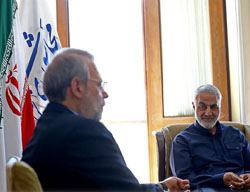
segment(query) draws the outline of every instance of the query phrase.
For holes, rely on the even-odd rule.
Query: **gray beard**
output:
[[[217,119],[212,123],[203,123],[202,120],[200,120],[197,116],[195,112],[195,118],[202,127],[206,129],[211,130],[216,124],[220,116],[220,112]]]
[[[199,123],[202,127],[207,129],[210,130],[214,127],[217,122],[217,119],[215,122],[207,124],[205,124],[198,120]]]

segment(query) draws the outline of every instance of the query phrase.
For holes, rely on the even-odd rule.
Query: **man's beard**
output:
[[[219,113],[217,118],[213,121],[209,122],[207,122],[203,120],[201,119],[203,118],[199,118],[195,112],[195,118],[201,126],[205,128],[210,130],[211,129],[214,127],[218,120],[220,116],[220,113]]]
[[[100,121],[102,118],[102,116],[103,108],[102,108],[97,111],[96,112],[94,117],[92,118],[95,119],[96,121]]]

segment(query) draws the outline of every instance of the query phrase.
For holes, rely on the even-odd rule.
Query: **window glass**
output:
[[[160,0],[161,16],[161,26],[162,48],[163,76],[164,109],[164,116],[184,116],[193,115],[193,111],[191,103],[193,99],[193,92],[198,86],[203,84],[212,83],[210,41],[210,36],[208,6],[208,0],[201,1],[193,0],[185,1],[187,0]]]
[[[149,182],[148,144],[146,118],[146,104],[144,71],[143,45],[142,4],[142,0],[85,0],[81,1],[77,0],[69,0],[70,38],[70,43],[71,47],[80,48],[88,51],[94,55],[96,64],[103,80],[109,82],[105,88],[109,95],[104,109],[102,121],[113,134],[120,147],[128,166],[139,180],[141,182]]]

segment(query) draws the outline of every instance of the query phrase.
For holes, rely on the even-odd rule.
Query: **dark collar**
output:
[[[212,135],[209,130],[201,126],[198,122],[199,121],[195,121],[194,126],[196,130],[202,134],[207,135]],[[222,129],[221,130],[221,125],[219,121],[217,121],[216,126],[216,131],[215,135],[220,134]]]
[[[56,102],[49,102],[47,106],[46,107],[44,112],[53,112],[68,113],[74,113],[73,111],[64,105]]]

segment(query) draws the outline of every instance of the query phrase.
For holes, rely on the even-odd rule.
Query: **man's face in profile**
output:
[[[195,105],[193,102],[194,113],[195,111],[195,117],[196,119],[202,127],[209,129],[212,129],[215,125],[220,116],[220,111],[221,113],[220,105],[217,96],[213,94],[203,93],[199,93],[196,98]]]
[[[90,76],[87,85],[87,90],[84,98],[83,99],[83,109],[85,110],[87,117],[94,119],[98,121],[101,119],[104,105],[105,105],[105,103],[104,98],[105,100],[108,96],[107,92],[103,89],[102,84],[102,80],[100,75],[96,68],[95,64],[89,59],[87,61],[89,68]]]

